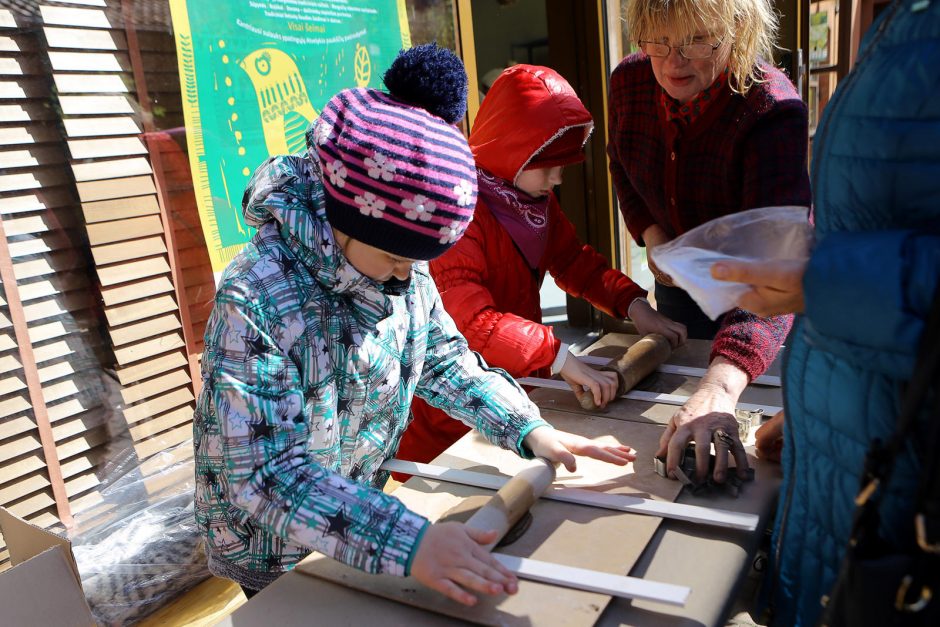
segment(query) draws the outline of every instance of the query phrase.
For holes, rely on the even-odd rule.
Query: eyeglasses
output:
[[[688,60],[704,59],[711,57],[716,49],[721,46],[723,42],[719,40],[718,42],[713,44],[705,43],[691,43],[674,46],[668,44],[648,41],[639,41],[638,43],[644,52],[651,57],[668,57],[672,49],[676,49],[682,57]]]

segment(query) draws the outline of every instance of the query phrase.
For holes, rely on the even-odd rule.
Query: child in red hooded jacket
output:
[[[686,341],[686,327],[656,312],[645,299],[646,292],[591,247],[582,243],[551,190],[562,181],[562,167],[584,161],[583,147],[593,129],[593,119],[567,81],[551,68],[518,64],[504,71],[484,98],[469,139],[478,170],[479,194],[473,221],[459,242],[429,265],[445,306],[472,349],[480,353],[489,365],[503,368],[515,378],[559,373],[579,396],[589,392],[601,408],[614,398],[617,382],[614,374],[591,369],[569,353],[568,346],[555,337],[551,327],[541,324],[540,287],[547,271],[561,288],[615,318],[631,318],[640,334],[661,333],[674,347]],[[414,420],[406,431],[398,453],[399,458],[423,462],[430,461],[469,430],[466,426],[418,399],[412,405]]]

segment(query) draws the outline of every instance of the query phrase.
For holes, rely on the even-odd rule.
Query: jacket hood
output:
[[[326,216],[323,188],[317,166],[307,157],[296,155],[272,157],[258,168],[247,185],[243,200],[243,214],[247,224],[260,229],[267,223],[276,224],[282,238],[297,258],[311,273],[324,291],[350,298],[360,320],[372,326],[392,313],[392,305],[377,282],[359,272],[347,259],[334,239],[332,230]]]
[[[523,64],[507,68],[495,82],[484,98],[470,134],[469,141],[478,167],[514,184],[518,176],[529,162],[549,144],[573,127],[583,129],[583,146],[593,129],[592,117],[567,81],[551,68]]]

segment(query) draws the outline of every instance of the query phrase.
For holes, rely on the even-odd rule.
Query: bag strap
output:
[[[896,431],[887,444],[876,438],[872,442],[866,456],[860,491],[856,498],[857,511],[853,524],[852,538],[858,539],[865,532],[877,533],[879,522],[878,508],[880,499],[874,497],[880,486],[887,485],[894,467],[894,462],[912,430],[921,409],[932,387],[940,376],[940,286],[935,291],[930,312],[928,316],[913,374],[902,401]],[[940,442],[935,437],[928,441],[925,465],[936,466]],[[922,474],[920,493],[940,491],[940,485],[933,486],[927,485],[936,477]],[[934,436],[938,436],[938,429],[932,429]]]
[[[857,496],[849,544],[832,589],[832,595],[844,594],[844,587],[853,568],[852,554],[876,549],[880,544],[878,533],[879,525],[880,485],[887,485],[896,457],[913,427],[917,415],[932,387],[940,377],[940,285],[936,290],[919,350],[914,373],[902,400],[897,429],[887,445],[877,439],[872,442],[866,456],[860,491]],[[904,578],[896,596],[895,607],[907,611],[916,608],[917,604],[930,604],[930,596],[923,597],[912,605],[898,606],[908,603],[908,593],[914,581],[923,583],[931,573],[937,573],[940,560],[940,544],[935,543],[938,536],[931,536],[932,524],[940,523],[940,389],[934,388],[935,415],[929,424],[916,509],[915,528],[918,544],[924,550],[917,552],[910,575]],[[836,615],[839,604],[827,598],[820,625],[840,624]],[[922,593],[930,587],[920,587]]]

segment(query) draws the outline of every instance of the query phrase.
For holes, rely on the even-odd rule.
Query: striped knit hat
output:
[[[467,78],[461,61],[451,51],[429,44],[402,51],[383,78],[390,93],[368,88],[346,89],[333,96],[307,134],[308,152],[319,161],[325,190],[327,218],[331,225],[353,238],[398,256],[428,261],[442,254],[459,239],[472,219],[477,194],[475,162],[464,135],[453,124],[463,117],[466,107]]]

